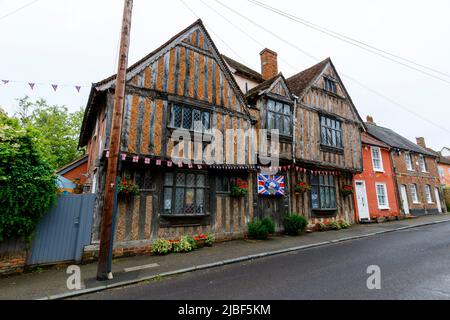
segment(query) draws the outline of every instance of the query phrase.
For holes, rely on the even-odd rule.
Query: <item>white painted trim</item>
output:
[[[390,209],[389,204],[389,200],[388,196],[387,187],[386,183],[377,182],[376,184],[375,182],[375,188],[377,199],[378,208],[381,210],[383,210]],[[383,186],[384,188],[385,196],[387,205],[380,205],[378,195],[378,191],[377,186]]]

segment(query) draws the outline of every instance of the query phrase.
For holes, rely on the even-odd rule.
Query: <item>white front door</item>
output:
[[[440,202],[439,190],[436,186],[435,189],[435,198],[439,214],[440,213],[442,213],[441,200]]]
[[[364,181],[355,181],[355,190],[358,209],[359,216],[359,220],[370,220],[369,210],[368,206],[367,195]]]
[[[405,185],[401,185],[401,197],[402,205],[405,214],[409,214],[410,213],[409,208],[407,194],[406,190],[406,186]]]

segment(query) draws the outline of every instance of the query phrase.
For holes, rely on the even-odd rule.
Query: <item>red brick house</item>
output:
[[[356,220],[362,222],[366,221],[381,220],[399,216],[399,208],[393,168],[390,153],[390,146],[367,133],[363,132],[361,136],[362,144],[363,172],[359,174],[354,175],[353,179],[355,194],[354,198],[355,206]]]
[[[88,168],[88,155],[86,154],[81,157],[62,167],[57,170],[56,173],[71,181],[72,181],[81,186],[84,186],[87,180],[89,175]]]
[[[391,150],[390,153],[393,167],[399,202],[403,214],[408,215],[422,215],[443,212],[445,209],[442,201],[443,197],[440,188],[439,176],[437,166],[438,157],[433,153],[426,149],[412,142],[390,129],[376,125],[373,121],[372,117],[368,117],[366,125],[368,133],[390,146]]]

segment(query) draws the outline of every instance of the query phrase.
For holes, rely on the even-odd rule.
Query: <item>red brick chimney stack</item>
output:
[[[416,137],[416,141],[417,145],[418,145],[423,148],[426,148],[425,140],[424,137]]]
[[[265,80],[271,79],[271,78],[275,77],[278,73],[277,57],[277,53],[267,48],[266,48],[260,52],[261,62],[261,70],[262,78]]]

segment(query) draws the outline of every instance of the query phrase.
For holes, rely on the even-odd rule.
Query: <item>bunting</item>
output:
[[[87,85],[82,85],[78,84],[74,85],[69,84],[53,83],[40,83],[28,81],[19,81],[7,79],[4,79],[0,81],[5,85],[10,84],[8,85],[15,84],[25,84],[29,86],[31,90],[35,90],[36,86],[45,87],[51,86],[51,87],[55,93],[60,87],[70,87],[75,88],[76,92],[79,93],[83,87],[87,88],[91,86]]]

